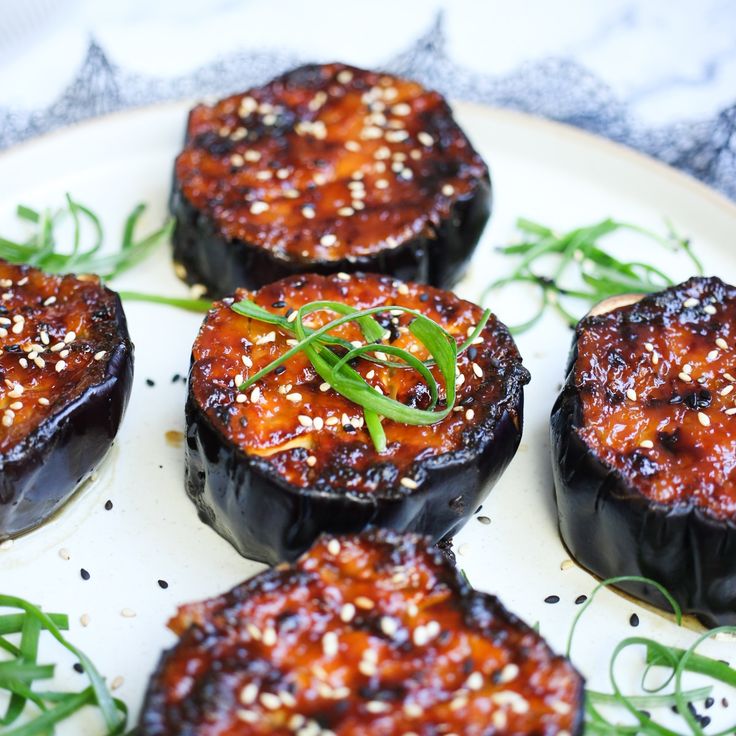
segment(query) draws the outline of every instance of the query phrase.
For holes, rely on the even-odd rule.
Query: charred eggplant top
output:
[[[399,736],[411,733],[500,734],[578,734],[581,726],[582,679],[567,660],[554,654],[536,632],[512,615],[492,596],[472,590],[441,553],[423,537],[372,530],[355,537],[323,537],[295,563],[266,571],[222,596],[181,608],[169,625],[181,638],[163,657],[151,682],[140,722],[143,736],[161,736],[178,733],[217,735],[222,734],[294,733],[347,735],[373,733]]]
[[[109,361],[121,345],[130,346],[127,331],[120,330],[120,304],[117,295],[102,286],[97,276],[50,275],[31,267],[0,262],[0,407],[2,427],[0,434],[0,459],[10,460],[23,449],[50,416],[54,416],[106,377]]]
[[[580,395],[582,414],[578,434],[600,459],[651,501],[663,505],[697,507],[718,519],[736,518],[736,485],[734,479],[736,448],[736,289],[715,278],[693,278],[686,282],[607,313],[589,316],[578,326],[573,382]]]
[[[378,454],[364,425],[361,408],[325,384],[302,352],[295,355],[245,393],[238,392],[239,384],[289,349],[291,337],[274,326],[238,315],[231,308],[232,298],[217,303],[207,317],[194,344],[189,393],[215,428],[242,452],[263,462],[270,474],[293,487],[363,493],[408,494],[418,485],[412,474],[416,461],[449,454],[470,458],[492,439],[494,425],[506,410],[515,415],[518,427],[521,389],[529,379],[511,335],[492,315],[472,346],[457,357],[458,391],[456,410],[439,423],[413,427],[387,419],[383,422],[387,440],[386,452]],[[474,330],[482,315],[481,308],[446,291],[422,285],[402,283],[388,276],[339,274],[325,277],[316,275],[288,278],[252,292],[239,291],[234,299],[247,297],[273,313],[288,316],[305,303],[330,299],[359,308],[394,305],[415,308],[439,324],[461,343]],[[370,386],[414,408],[427,408],[430,394],[417,373],[359,359],[353,366]],[[392,315],[389,308],[377,319],[391,333],[390,343],[413,352],[422,361],[429,355],[407,328],[412,316],[404,312]],[[366,341],[356,324],[348,322],[331,333],[350,341]],[[322,312],[311,315],[309,324],[315,328],[334,318],[334,314]],[[431,370],[441,385],[442,377],[435,365]]]
[[[328,262],[358,258],[401,245],[431,231],[449,216],[453,203],[471,197],[481,181],[488,183],[488,169],[455,121],[443,96],[409,80],[338,64],[301,66],[263,86],[223,99],[212,106],[198,105],[190,113],[185,146],[175,163],[175,178],[186,201],[213,220],[224,238],[254,244],[285,260]]]

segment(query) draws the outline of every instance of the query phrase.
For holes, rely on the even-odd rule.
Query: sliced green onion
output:
[[[648,239],[674,252],[680,251],[687,255],[699,275],[703,273],[702,263],[693,252],[689,241],[676,234],[668,222],[668,234],[663,236],[634,224],[608,219],[560,235],[544,225],[520,217],[515,224],[524,237],[523,242],[502,247],[497,250],[505,256],[521,258],[511,273],[492,282],[482,293],[481,303],[502,287],[517,283],[531,283],[540,287],[541,297],[538,309],[529,320],[510,328],[515,335],[528,330],[538,322],[551,305],[570,326],[574,326],[580,318],[592,305],[608,297],[628,292],[649,293],[661,290],[675,282],[655,265],[639,261],[622,261],[601,248],[598,241],[617,231],[627,231]],[[569,309],[561,303],[564,299],[583,302],[583,310]],[[576,281],[582,282],[585,288],[578,288]]]

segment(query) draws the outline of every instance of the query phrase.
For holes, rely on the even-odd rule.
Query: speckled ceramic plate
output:
[[[131,403],[116,445],[98,475],[56,519],[0,551],[0,591],[23,596],[51,610],[69,612],[72,622],[71,639],[89,654],[108,678],[122,683],[116,692],[137,716],[146,683],[162,649],[175,640],[164,625],[178,603],[217,594],[258,571],[261,566],[244,559],[208,527],[201,524],[183,489],[183,428],[184,383],[173,378],[187,373],[190,348],[201,318],[167,308],[128,303],[126,309],[136,350],[136,375]],[[706,187],[642,156],[573,129],[513,113],[458,104],[458,118],[491,167],[495,189],[495,211],[467,277],[456,289],[460,295],[475,300],[487,279],[509,267],[493,248],[514,238],[514,218],[523,214],[562,229],[612,216],[661,229],[664,215],[691,237],[709,272],[736,282],[736,207]],[[517,341],[533,379],[526,392],[525,433],[517,457],[476,516],[456,539],[458,562],[476,587],[498,594],[508,608],[539,627],[555,648],[562,651],[578,596],[589,593],[596,581],[584,571],[563,562],[568,556],[558,537],[551,480],[548,433],[549,412],[563,376],[571,332],[552,315]],[[187,105],[177,104],[121,114],[75,127],[18,147],[0,156],[0,233],[15,231],[14,207],[19,202],[40,206],[61,202],[65,190],[100,212],[112,239],[117,237],[125,216],[138,201],[151,203],[144,227],[158,225],[165,216],[172,162],[182,137]],[[682,645],[692,640],[692,630],[678,629],[668,618],[610,591],[602,595],[581,628],[572,657],[594,687],[608,690],[607,666],[612,645],[632,632],[629,621],[635,611],[642,622],[636,631]],[[169,251],[165,249],[114,284],[120,288],[184,295],[185,291],[172,272]],[[512,290],[497,296],[492,304],[503,320],[512,324],[529,312],[534,293]],[[97,713],[82,713],[58,733],[95,736],[103,731]],[[55,647],[58,686],[81,687],[81,678]],[[652,246],[645,259],[666,264],[673,276],[686,278],[689,266]],[[736,642],[716,641],[703,649],[736,660]],[[638,663],[634,657],[623,666],[621,679],[633,686]],[[717,718],[735,717],[718,704],[708,712]],[[82,567],[91,573],[87,582],[79,575]],[[84,613],[90,618],[86,628],[79,622]]]

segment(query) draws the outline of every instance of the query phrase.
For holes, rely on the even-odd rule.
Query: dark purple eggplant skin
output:
[[[104,380],[90,387],[60,411],[52,415],[8,453],[0,456],[0,540],[16,537],[37,527],[62,508],[94,471],[112,446],[124,415],[132,388],[134,360],[134,348],[129,336],[125,314],[118,295],[108,292],[113,296],[114,326],[118,339],[108,358]]]
[[[529,380],[526,370],[519,366],[507,377],[505,407],[495,426],[480,424],[469,429],[464,449],[416,462],[412,476],[423,479],[419,489],[411,493],[371,494],[320,491],[291,487],[268,463],[248,455],[231,443],[226,443],[190,394],[186,407],[187,440],[186,447],[186,489],[203,522],[211,526],[245,557],[270,564],[294,560],[311,546],[321,533],[341,534],[356,533],[372,526],[427,535],[435,542],[453,535],[467,522],[505,470],[517,450],[522,435],[523,385]]]
[[[582,407],[580,397],[574,385],[574,367],[577,356],[577,340],[575,336],[571,351],[566,382],[554,405],[551,416],[551,437],[552,459],[560,535],[573,558],[595,575],[604,579],[620,576],[642,576],[658,582],[670,592],[684,613],[694,615],[707,627],[736,624],[736,526],[731,520],[719,519],[692,505],[667,506],[647,499],[617,471],[602,462],[575,431],[582,423]],[[656,587],[640,582],[623,582],[616,586],[636,597],[671,612],[671,606]]]
[[[455,201],[448,218],[443,219],[432,235],[417,237],[394,249],[383,249],[372,256],[331,261],[306,260],[298,261],[279,258],[269,251],[248,242],[227,240],[218,233],[211,219],[188,203],[175,184],[170,201],[170,209],[176,223],[172,238],[174,262],[185,268],[184,280],[191,285],[204,285],[212,298],[220,298],[240,288],[255,289],[288,276],[306,273],[318,274],[368,272],[392,275],[402,280],[429,284],[442,288],[450,288],[462,277],[492,211],[492,187],[489,179],[478,181],[472,197]]]

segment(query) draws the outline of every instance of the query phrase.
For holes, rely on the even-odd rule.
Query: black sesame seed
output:
[[[584,603],[587,599],[587,595],[580,595],[575,599],[575,603],[576,605],[580,605]]]
[[[80,570],[80,575],[82,579],[86,581],[90,579],[91,575],[90,574],[86,569],[82,568]]]
[[[427,302],[429,299],[429,294],[425,292],[424,291],[419,297],[420,302]]]
[[[702,728],[704,728],[708,726],[711,722],[711,718],[708,716],[702,716],[698,718],[698,719]]]
[[[489,525],[491,523],[491,519],[489,517],[485,516],[479,516],[477,517],[476,517],[478,522],[485,525]]]
[[[343,430],[347,432],[353,433],[356,432],[356,428],[351,424],[349,423],[343,425]]]
[[[475,360],[478,352],[476,347],[472,346],[468,349],[468,356],[471,360]]]
[[[84,673],[84,669],[82,665],[78,662],[77,662],[73,664],[73,668],[77,673],[82,674]]]
[[[280,300],[272,303],[272,308],[276,308],[277,309],[282,308],[286,306],[286,302],[282,300]]]
[[[151,387],[155,386],[155,381],[152,379],[148,378],[144,380],[147,386]]]
[[[550,595],[550,596],[545,597],[544,602],[548,604],[555,604],[559,602],[561,598],[557,595]]]
[[[176,373],[172,376],[171,382],[173,383],[177,383],[182,378],[180,374]]]
[[[107,500],[105,503],[104,508],[108,511],[112,509],[113,507],[113,503],[111,500]]]
[[[704,707],[707,709],[711,708],[714,704],[715,702],[714,698],[709,696],[705,699],[704,703]]]
[[[629,622],[632,627],[638,627],[640,622],[638,615],[636,613],[632,613],[630,617]]]
[[[167,581],[160,578],[157,582],[160,588],[162,589],[166,589],[170,586],[169,585]]]
[[[286,370],[285,366],[281,365],[278,365],[274,370],[275,375],[279,375],[285,372]]]
[[[729,706],[729,702],[727,698],[725,697],[724,696],[721,700],[721,704],[723,708],[728,708]]]

